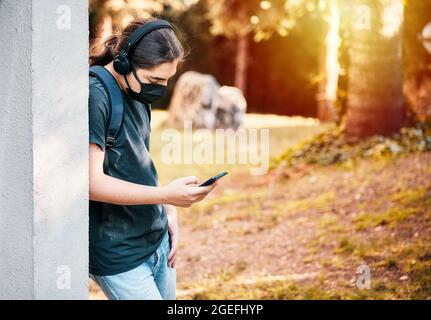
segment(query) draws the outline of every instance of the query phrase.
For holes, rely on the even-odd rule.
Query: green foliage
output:
[[[268,40],[275,32],[282,36],[287,36],[295,25],[297,20],[309,12],[319,13],[321,14],[325,12],[328,0],[318,0],[286,1],[274,0],[270,1],[252,0],[245,1],[241,0],[206,0],[208,3],[208,16],[212,22],[211,31],[215,35],[224,35],[228,37],[233,37],[249,33],[253,33],[255,41]]]
[[[380,158],[387,157],[414,152],[431,150],[431,132],[426,128],[420,125],[416,127],[401,129],[400,133],[396,134],[391,137],[375,136],[353,144],[348,143],[345,136],[344,125],[331,127],[327,131],[317,135],[309,140],[290,148],[272,161],[272,167],[282,164],[292,167],[296,167],[304,163],[311,164],[327,165],[339,163],[344,163],[355,160],[359,158]]]

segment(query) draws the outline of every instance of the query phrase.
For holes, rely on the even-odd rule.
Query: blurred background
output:
[[[169,20],[180,30],[189,53],[169,85],[167,96],[153,105],[151,153],[162,184],[189,173],[203,180],[227,168],[230,174],[210,197],[189,209],[179,209],[181,240],[177,269],[178,299],[431,299],[431,7],[431,0],[247,0],[90,0],[90,43],[103,43],[103,39],[124,27],[132,20],[152,16]],[[161,161],[162,137],[164,128],[181,125],[183,120],[191,120],[198,128],[269,129],[270,170],[265,175],[251,176],[247,164],[212,165],[180,164],[168,165]],[[103,293],[91,282],[90,292],[93,299],[104,299]],[[200,120],[201,112],[210,113],[214,120],[209,124]],[[363,270],[370,270],[371,282],[361,282]],[[207,95],[217,98],[217,105],[207,106]],[[177,117],[193,106],[186,118]]]

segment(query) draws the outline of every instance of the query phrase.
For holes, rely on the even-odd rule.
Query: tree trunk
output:
[[[234,85],[241,90],[245,97],[246,91],[246,87],[248,59],[247,60],[248,52],[248,33],[243,35],[239,35],[237,45],[236,59],[235,74]]]
[[[398,131],[402,127],[404,120],[403,77],[402,66],[403,66],[400,27],[390,35],[382,33],[382,12],[370,4],[370,15],[371,23],[367,26],[354,31],[351,36],[349,79],[347,110],[346,135],[351,142],[371,135],[390,135]],[[393,3],[403,0],[394,0]],[[393,15],[391,19],[397,19]]]

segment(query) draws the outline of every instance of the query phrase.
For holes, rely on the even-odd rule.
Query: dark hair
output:
[[[186,55],[182,42],[178,39],[182,38],[178,29],[173,24],[174,30],[163,28],[154,30],[147,34],[135,47],[129,56],[130,60],[135,68],[151,69],[160,64],[177,60],[182,61]],[[157,19],[152,17],[151,18],[140,20],[135,20],[129,23],[127,27],[122,32],[109,36],[102,44],[103,48],[100,51],[100,44],[95,44],[91,46],[90,53],[90,66],[99,65],[103,66],[109,64],[113,59],[126,45],[128,37],[136,30],[147,22]]]

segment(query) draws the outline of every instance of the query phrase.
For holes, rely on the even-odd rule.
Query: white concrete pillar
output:
[[[88,95],[88,4],[86,0],[0,0],[0,299],[88,299],[88,115],[87,111]]]

